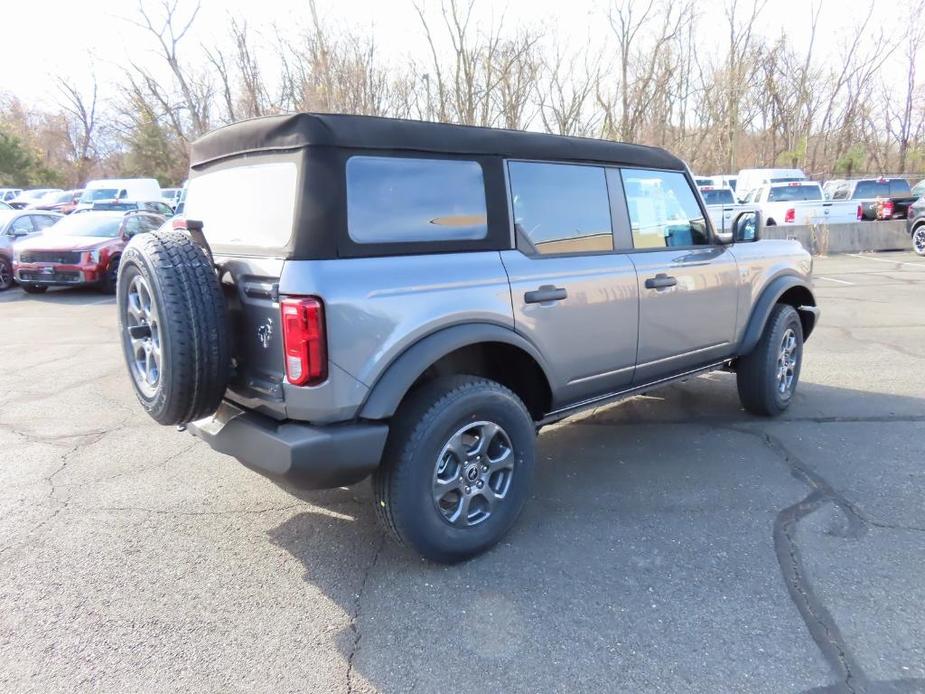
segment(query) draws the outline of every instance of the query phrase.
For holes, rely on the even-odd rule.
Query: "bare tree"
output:
[[[99,125],[97,119],[98,85],[96,76],[92,75],[92,87],[86,94],[73,85],[71,81],[62,77],[56,79],[57,87],[62,99],[61,105],[66,117],[68,141],[74,168],[72,183],[76,186],[82,185],[96,158],[96,136]]]

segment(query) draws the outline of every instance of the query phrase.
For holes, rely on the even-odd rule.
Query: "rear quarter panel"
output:
[[[371,388],[395,358],[422,338],[445,327],[470,322],[491,323],[514,330],[513,314],[508,280],[498,251],[325,260],[286,261],[280,280],[280,294],[321,296],[325,306],[329,361]]]

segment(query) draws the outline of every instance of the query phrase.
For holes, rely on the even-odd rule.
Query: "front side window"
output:
[[[547,254],[607,252],[613,250],[612,224],[605,169],[595,166],[525,162],[510,162],[508,165],[514,220],[518,246],[529,252]]]
[[[622,174],[626,198],[631,224],[634,247],[638,249],[705,245],[709,243],[709,235],[704,217],[686,177],[681,172],[666,172],[643,170],[623,169]]]
[[[346,164],[348,234],[353,241],[360,244],[426,242],[479,240],[487,237],[487,209],[482,166],[475,161],[373,156],[352,156]]]

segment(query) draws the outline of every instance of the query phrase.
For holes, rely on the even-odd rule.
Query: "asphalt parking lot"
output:
[[[783,419],[758,420],[740,411],[731,374],[708,375],[543,431],[534,497],[508,540],[486,555],[456,568],[430,565],[384,540],[375,523],[367,486],[293,496],[185,434],[153,424],[135,403],[119,352],[113,300],[91,291],[56,291],[28,297],[17,288],[0,294],[0,691],[392,691],[925,692],[925,261],[907,252],[816,260],[816,286],[823,321],[809,343],[797,400]]]

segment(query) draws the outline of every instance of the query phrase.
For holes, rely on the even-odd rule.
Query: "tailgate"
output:
[[[284,262],[280,259],[216,257],[215,261],[219,268],[231,322],[232,344],[234,368],[229,388],[233,397],[250,407],[280,416],[285,414],[284,392],[282,387],[284,376],[284,363],[279,306],[276,300],[279,276]]]

